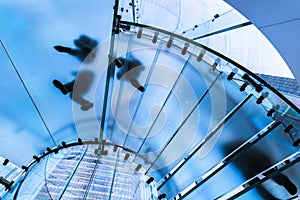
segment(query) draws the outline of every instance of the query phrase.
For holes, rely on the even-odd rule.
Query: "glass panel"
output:
[[[141,164],[148,170],[146,172],[155,177],[155,180],[160,180],[170,172],[183,158],[187,157],[195,145],[201,143],[206,133],[213,131],[217,126],[224,128],[216,132],[215,143],[208,143],[209,147],[213,146],[213,148],[201,148],[197,155],[201,157],[201,160],[195,156],[189,162],[185,163],[175,176],[163,186],[160,192],[164,192],[168,194],[170,198],[181,191],[186,191],[189,185],[202,176],[207,176],[208,170],[217,165],[223,157],[226,143],[231,143],[245,141],[257,133],[273,120],[266,113],[276,107],[276,114],[272,113],[273,119],[279,119],[283,121],[284,116],[291,116],[287,110],[292,109],[288,104],[286,99],[270,87],[256,76],[241,66],[227,58],[205,47],[206,52],[203,57],[204,62],[197,62],[197,58],[201,55],[202,46],[198,46],[193,44],[185,45],[189,41],[180,37],[169,33],[172,36],[167,36],[160,30],[153,28],[142,28],[144,29],[130,27],[138,32],[142,30],[141,39],[152,40],[156,35],[169,47],[167,55],[161,52],[158,61],[169,59],[172,53],[183,56],[187,56],[192,52],[192,56],[183,60],[178,59],[176,62],[181,63],[181,67],[179,79],[177,81],[179,85],[175,84],[176,78],[172,83],[171,92],[175,94],[183,92],[184,78],[187,76],[197,101],[217,76],[219,71],[223,73],[216,85],[209,90],[209,96],[203,99],[204,103],[199,105],[195,112],[205,113],[205,118],[201,120],[203,124],[197,128],[197,121],[194,126],[187,120],[187,126],[180,123],[185,120],[178,112],[174,112],[174,107],[181,107],[172,105],[168,110],[168,103],[172,102],[172,97],[167,98],[167,92],[163,99],[169,100],[164,105],[164,100],[160,103],[168,113],[173,113],[170,127],[166,124],[159,134],[151,137],[147,137],[141,149],[141,154],[134,159]],[[202,194],[203,190],[207,191],[211,190],[211,198],[215,198],[223,192],[242,182],[244,178],[241,173],[238,179],[230,184],[222,185],[224,179],[230,179],[232,175],[227,170],[237,173],[233,166],[231,165],[224,171],[219,172],[206,182],[201,189],[194,191],[188,198],[192,196]],[[284,127],[291,121],[286,121],[282,127],[272,131],[271,134],[285,140],[290,147],[286,152],[267,152],[273,155],[281,155],[270,159],[274,162],[284,158],[297,149],[291,146],[291,140],[286,134],[282,134]],[[186,116],[195,104],[189,104],[193,98],[185,94],[186,101],[182,104]],[[266,139],[255,146],[273,148],[273,143],[268,143]],[[197,133],[194,138],[187,135],[192,127],[196,128]],[[191,141],[191,146],[183,146],[185,139]],[[216,188],[224,188],[224,190],[214,190],[212,185],[218,184],[221,185]],[[237,109],[236,114],[232,114],[232,119],[224,116],[229,114]],[[156,122],[165,122],[164,117],[159,116]],[[148,104],[144,104],[139,108],[140,110],[149,108]],[[169,61],[165,64],[171,66],[178,66],[171,61]],[[238,103],[244,102],[242,108],[235,108]],[[136,120],[142,124],[143,120],[142,116]],[[244,91],[241,88],[247,81],[247,86]],[[232,81],[227,80],[233,71]],[[187,54],[183,53],[184,47],[187,47]],[[220,64],[213,65],[220,59]],[[276,103],[281,103],[277,110]],[[256,196],[256,192],[248,194]],[[214,72],[209,71],[216,67]],[[134,145],[127,147],[133,149]],[[148,91],[146,87],[145,97]],[[176,154],[180,150],[182,154]],[[175,153],[175,159],[171,161]],[[167,73],[160,73],[161,76]],[[179,121],[175,118],[179,116]],[[176,127],[180,127],[177,132]],[[151,143],[148,148],[144,148]],[[158,80],[164,80],[164,77]],[[222,120],[225,120],[225,126]],[[182,70],[183,66],[187,67]],[[182,135],[181,139],[177,139]],[[135,141],[131,139],[127,141]]]
[[[0,163],[5,163],[5,165],[3,164],[0,165],[0,175],[1,179],[0,192],[0,198],[2,199],[7,192],[9,188],[12,188],[13,183],[18,181],[20,177],[22,171],[21,168],[17,167],[17,166],[10,162],[6,163],[8,161],[6,160],[0,156]],[[3,184],[6,182],[6,185]]]
[[[59,90],[53,86],[52,82],[55,78],[63,83],[67,83],[75,79],[74,73],[79,69],[82,64],[80,58],[56,51],[52,46],[59,45],[76,49],[76,39],[78,40],[81,35],[86,35],[96,40],[99,44],[109,38],[111,33],[112,15],[112,11],[113,1],[106,1],[101,3],[94,1],[87,3],[79,2],[74,0],[69,2],[59,2],[45,1],[42,3],[34,1],[22,2],[15,2],[7,1],[1,2],[0,27],[6,27],[1,29],[1,39],[7,48],[16,67],[19,71],[20,76],[33,100],[48,129],[45,128],[44,124],[22,85],[20,80],[9,61],[1,46],[0,55],[2,63],[0,71],[6,78],[5,83],[0,86],[1,95],[4,97],[0,107],[1,115],[1,124],[5,124],[3,132],[1,135],[1,155],[18,165],[27,164],[34,154],[38,154],[48,146],[52,147],[55,145],[48,133],[50,131],[56,143],[63,141],[73,141],[77,139],[78,135],[75,131],[72,110],[72,102],[69,95],[65,96],[61,94]],[[81,109],[78,104],[74,102],[75,109]],[[15,149],[15,151],[8,152],[9,147]],[[93,101],[88,95],[87,100]],[[107,53],[102,54],[107,58]],[[85,132],[91,132],[90,129]]]
[[[114,147],[110,145],[105,146],[108,151],[108,155],[95,156],[94,151],[97,147],[96,145],[90,145],[88,146],[76,146],[61,150],[58,154],[52,154],[46,157],[37,165],[29,171],[24,182],[20,185],[17,193],[15,193],[17,198],[36,199],[36,198],[55,199],[59,199],[80,198],[84,197],[90,199],[106,198],[115,199],[148,199],[152,194],[150,186],[145,184],[147,177],[143,175],[135,170],[135,165],[131,162],[133,157],[130,152],[118,148],[114,152]]]
[[[277,51],[263,34],[242,15],[224,1],[216,0],[201,0],[201,2],[193,0],[178,1],[162,0],[147,0],[141,1],[123,0],[120,4],[119,14],[122,15],[122,20],[126,21],[135,22],[161,28],[184,36],[188,38],[197,40],[200,43],[218,51],[238,62],[252,71],[262,74],[277,75],[277,76],[293,78],[293,75],[285,62],[281,57]],[[163,18],[165,20],[159,20]]]
[[[122,17],[121,19],[126,21],[135,22],[136,22],[138,12],[135,7],[135,5],[137,1],[131,0],[120,0],[119,3],[118,15],[119,13]]]
[[[25,165],[31,161],[33,155],[42,151],[45,147],[55,145],[51,134],[46,124],[44,124],[44,119],[37,108],[34,100],[33,100],[30,92],[17,72],[18,69],[11,62],[3,45],[0,48],[0,58],[2,62],[0,72],[6,80],[0,86],[0,92],[2,97],[0,108],[0,121],[2,125],[2,129],[0,143],[0,152],[1,156],[8,159],[18,166]],[[14,149],[14,151],[9,151],[10,149]]]
[[[181,34],[182,35],[188,38],[190,38],[194,40],[198,40],[202,38],[205,38],[210,37],[217,34],[224,33],[249,25],[248,20],[244,17],[237,11],[233,9],[221,14],[215,14],[212,19],[210,19],[207,21],[200,24],[195,24],[193,28],[188,29],[184,29]],[[208,39],[203,39],[201,40],[202,44],[208,45]]]
[[[293,78],[293,76],[290,70],[287,65],[281,57],[277,51],[267,39],[254,25],[243,26],[243,27],[226,32],[222,32],[208,37],[198,39],[194,38],[198,42],[211,48],[219,52],[237,62],[241,65],[247,68],[253,72],[259,74],[263,74],[275,76]]]
[[[15,64],[11,63],[3,45],[0,51],[2,66],[0,71],[6,79],[0,86],[2,98],[0,121],[4,128],[0,140],[0,156],[11,159],[8,166],[3,166],[1,173],[11,179],[15,179],[22,170],[16,166],[26,165],[37,154],[64,141],[73,141],[80,137],[85,140],[94,140],[100,133],[100,122],[103,110],[105,83],[111,81],[108,99],[108,115],[105,120],[104,136],[107,141],[101,155],[96,156],[94,152],[97,146],[92,144],[86,148],[65,149],[55,155],[52,154],[30,170],[19,190],[19,197],[29,199],[39,197],[47,199],[56,198],[97,198],[101,195],[115,199],[148,199],[164,192],[170,198],[180,193],[189,192],[196,183],[202,186],[189,194],[188,199],[209,198],[214,199],[242,183],[250,177],[248,173],[259,173],[247,169],[246,163],[256,159],[247,159],[251,153],[258,156],[253,168],[260,171],[298,150],[299,134],[299,109],[265,82],[242,66],[217,52],[194,41],[164,30],[137,24],[122,22],[120,32],[113,37],[114,46],[110,46],[113,1],[83,3],[74,0],[70,3],[57,2],[55,5],[46,0],[42,6],[31,0],[29,4],[2,4],[0,12],[10,23],[0,20],[0,26],[7,27],[1,33]],[[218,1],[203,2],[196,5],[194,1],[125,1],[120,1],[119,14],[122,13],[122,20],[156,25],[189,37],[203,36],[246,20],[228,7],[222,6],[206,9]],[[221,160],[232,151],[231,147],[247,140],[274,120],[279,120],[282,124],[252,147],[241,154],[245,162],[234,161],[212,177],[209,176],[226,162]],[[78,46],[78,42],[86,39],[85,34],[92,38],[90,42],[100,44],[87,56],[80,53],[72,56],[48,50],[55,45]],[[211,45],[220,41],[225,45],[224,49],[231,58],[236,54],[243,58],[245,52],[236,50],[227,45],[234,33],[230,31],[219,35],[219,39],[213,35],[202,42]],[[72,100],[52,85],[55,78],[65,84],[76,79]],[[106,76],[110,53],[123,62],[121,66],[116,66],[114,74],[106,81]],[[181,164],[183,165],[165,183],[157,193],[155,188]],[[299,181],[294,172],[286,171],[286,177],[293,177],[292,183],[299,186]],[[247,198],[259,198],[261,192],[253,190],[247,194]],[[202,6],[203,15],[195,18],[196,6]],[[159,183],[144,184],[150,175]],[[14,14],[7,18],[6,7]],[[194,5],[195,9],[190,9],[188,5]],[[65,7],[64,12],[56,12]],[[17,151],[10,151],[11,147]]]

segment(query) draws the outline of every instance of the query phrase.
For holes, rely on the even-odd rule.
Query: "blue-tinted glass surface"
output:
[[[113,1],[71,2],[49,2],[37,3],[33,1],[25,4],[3,3],[0,25],[8,29],[1,29],[0,38],[4,45],[0,50],[1,67],[0,71],[5,79],[0,86],[2,101],[0,108],[2,128],[0,154],[20,166],[29,162],[34,154],[40,154],[46,147],[76,140],[80,137],[85,140],[92,140],[100,134],[100,121],[102,117],[107,68],[111,62],[108,55],[131,61],[140,66],[127,73],[124,67],[116,67],[115,72],[111,77],[107,109],[108,116],[105,122],[104,139],[138,153],[132,153],[129,160],[142,165],[144,170],[159,182],[200,143],[212,132],[214,136],[204,143],[206,144],[160,189],[170,198],[188,187],[207,172],[212,167],[219,163],[225,155],[226,144],[245,141],[265,127],[273,119],[266,116],[267,111],[279,103],[278,116],[272,117],[285,122],[280,126],[261,142],[253,146],[268,154],[272,164],[297,150],[291,144],[291,139],[284,132],[284,127],[290,123],[288,117],[294,120],[292,124],[298,124],[295,111],[263,84],[263,91],[270,94],[260,106],[255,102],[262,94],[249,85],[244,92],[240,92],[240,87],[245,81],[242,77],[245,72],[239,70],[234,80],[228,81],[227,76],[235,66],[222,59],[220,64],[216,69],[212,69],[219,55],[206,52],[202,61],[197,60],[202,48],[179,39],[170,33],[159,33],[159,40],[155,43],[153,38],[158,32],[145,28],[140,39],[138,29],[132,26],[130,31],[120,32],[110,41]],[[189,199],[199,196],[204,199],[212,199],[223,194],[244,181],[243,168],[231,164],[192,193]],[[155,3],[156,12],[168,9],[170,15],[164,19],[171,26],[176,28],[176,21],[179,4],[167,2],[171,4],[169,8]],[[87,35],[98,44],[84,61],[77,48]],[[54,78],[65,84],[76,79],[71,100],[70,94],[64,95],[53,83]],[[228,121],[224,122],[225,116],[247,97],[250,92],[253,96]],[[56,44],[73,48],[72,52],[60,52],[53,48]],[[129,6],[120,1],[124,12],[133,16]],[[230,55],[241,53],[225,45]],[[256,192],[249,192],[246,197],[256,198]],[[289,176],[296,177],[295,171],[287,171]],[[44,176],[40,170],[33,174],[39,177]],[[150,3],[140,3],[144,10]],[[155,26],[157,18],[149,18]],[[299,186],[299,178],[293,178],[294,182]],[[228,34],[222,40],[226,45]],[[141,92],[137,83],[146,90]],[[297,126],[292,135],[297,136]],[[9,59],[7,53],[11,56],[14,66]],[[184,47],[188,47],[188,51],[184,52]],[[92,107],[85,110],[85,105]],[[65,192],[72,197],[72,192]],[[105,188],[105,192],[109,192],[109,188]],[[144,20],[149,16],[145,13]],[[110,49],[111,42],[115,45]],[[29,191],[28,196],[34,196]],[[109,160],[113,162],[119,158]],[[230,180],[229,184],[223,180]]]

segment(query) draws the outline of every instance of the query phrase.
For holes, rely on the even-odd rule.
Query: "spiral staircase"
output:
[[[92,84],[84,98],[92,100],[95,106],[87,111],[83,111],[74,100],[64,98],[65,103],[46,112],[38,111],[45,105],[42,98],[36,98],[40,92],[32,94],[3,42],[1,54],[8,69],[3,70],[3,74],[14,75],[13,83],[18,82],[15,91],[10,88],[14,84],[8,82],[2,85],[3,91],[14,91],[9,97],[12,103],[9,107],[18,104],[16,95],[29,96],[23,105],[26,114],[26,107],[37,111],[34,116],[19,115],[30,120],[34,124],[40,124],[29,131],[39,136],[23,134],[21,129],[18,139],[12,144],[8,139],[3,141],[1,160],[1,199],[174,199],[259,199],[261,195],[255,188],[264,187],[274,195],[289,195],[291,199],[296,199],[298,194],[288,194],[285,188],[273,182],[274,178],[283,172],[296,187],[300,188],[300,176],[298,172],[300,157],[299,147],[300,111],[298,107],[259,76],[226,56],[185,36],[156,27],[125,20],[127,11],[115,0],[113,8],[113,22],[110,38],[100,43],[90,54],[93,60],[81,63],[77,73],[88,71],[93,74]],[[268,166],[251,177],[243,178],[243,167],[239,168],[235,163],[242,157],[252,153]],[[138,70],[127,70],[125,79],[117,75],[121,70],[115,63],[118,58],[133,60],[143,66]],[[145,88],[144,92],[139,91],[126,77],[133,77]],[[47,120],[55,118],[58,124],[64,124],[55,130]],[[81,83],[75,81],[73,96],[81,91]],[[72,117],[72,122],[66,122],[59,112],[65,112]],[[9,149],[10,145],[16,149],[13,154],[8,153],[14,149]],[[30,141],[30,137],[37,137],[33,140],[34,146]],[[268,159],[264,161],[264,154],[268,155]],[[18,125],[26,128],[26,123]],[[249,164],[242,162],[242,167]],[[56,105],[50,102],[49,106]]]

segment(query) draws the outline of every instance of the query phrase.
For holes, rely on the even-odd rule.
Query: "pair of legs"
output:
[[[82,61],[86,61],[88,56],[92,54],[91,58],[96,56],[92,53],[92,51],[98,44],[99,43],[95,40],[85,35],[81,35],[78,39],[74,40],[74,43],[77,48],[73,49],[69,47],[59,46],[61,45],[54,46],[54,48],[58,51],[63,53],[67,53],[74,56],[78,58]],[[88,60],[90,60],[89,58]]]
[[[297,189],[296,185],[285,175],[280,173],[279,174],[272,178],[276,183],[284,187],[289,193],[289,194],[294,195],[298,194],[297,193]]]
[[[130,79],[130,83],[141,92],[144,92],[145,90],[145,88],[141,85],[140,84],[136,79]]]
[[[93,107],[93,103],[90,102],[84,99],[81,95],[82,94],[73,93],[73,91],[75,80],[66,84],[62,84],[61,82],[57,80],[53,80],[53,85],[57,88],[62,92],[62,94],[66,95],[66,94],[70,93],[71,98],[76,102],[81,105],[81,110],[86,111]]]
[[[144,92],[145,90],[145,88],[138,82],[136,78],[137,78],[140,72],[142,67],[141,68],[142,64],[138,61],[130,61],[132,60],[127,61],[126,66],[125,65],[126,60],[125,59],[120,57],[114,60],[114,64],[118,67],[116,68],[122,68],[117,74],[117,78],[120,79],[123,77],[124,77],[130,82],[132,86],[139,90],[140,92]]]
[[[233,163],[240,171],[247,180],[262,172],[266,169],[273,165],[274,162],[268,153],[263,150],[265,149],[254,146],[243,152],[232,161],[232,165]],[[297,187],[289,178],[289,177],[281,173],[280,173],[275,176],[270,178],[280,186],[284,187],[287,192],[291,195],[297,194]],[[260,195],[263,199],[272,200],[277,200],[277,198],[273,196],[272,192],[270,191],[262,185],[255,186],[255,188]],[[227,155],[240,146],[243,142],[239,140],[233,141],[229,143],[223,144],[223,150],[225,155]]]
[[[283,187],[287,190],[289,194],[293,196],[297,194],[297,189],[296,185],[285,175],[280,173],[279,174],[272,178],[271,179],[279,185]],[[255,188],[262,198],[268,200],[279,200],[279,199],[275,197],[265,188],[261,185],[260,185],[256,187]]]
[[[91,51],[85,51],[78,49],[73,49],[69,47],[66,47],[58,45],[53,47],[55,48],[55,49],[60,52],[67,53],[76,57],[81,61],[84,61],[88,56],[90,52]]]

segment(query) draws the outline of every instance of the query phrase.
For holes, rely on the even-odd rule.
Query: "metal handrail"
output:
[[[190,39],[162,29],[155,27],[143,24],[141,24],[125,21],[120,21],[121,24],[144,28],[151,30],[155,32],[160,32],[162,33],[178,39],[192,44],[209,52],[217,56],[222,59],[238,68],[244,72],[248,74],[255,79],[261,84],[266,87],[291,107],[300,115],[300,109],[282,94],[277,90],[270,85],[264,80],[243,66],[233,60],[210,48],[197,42]]]

